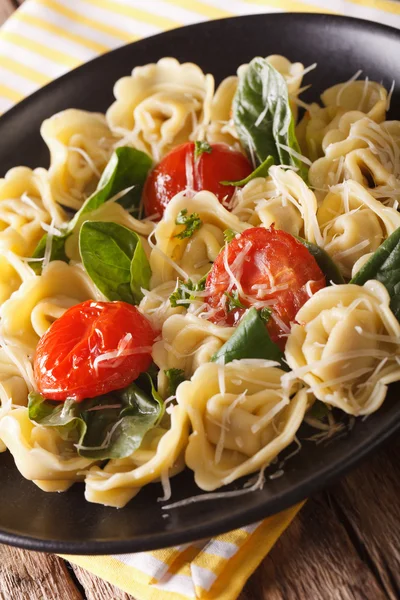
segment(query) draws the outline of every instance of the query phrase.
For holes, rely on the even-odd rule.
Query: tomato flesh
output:
[[[297,312],[310,296],[326,285],[325,278],[315,259],[302,244],[287,232],[276,230],[273,226],[269,229],[258,227],[249,229],[233,239],[219,254],[206,280],[207,302],[211,321],[221,324],[236,325],[248,307],[254,306],[259,309],[265,307],[269,308],[272,312],[267,324],[271,339],[283,349],[290,326],[295,319]],[[229,306],[229,298],[226,294],[235,295],[245,308]],[[234,277],[228,272],[226,265]]]
[[[97,302],[89,300],[67,310],[64,315],[55,321],[39,341],[34,358],[34,373],[38,390],[46,398],[63,401],[69,398],[79,401],[123,388],[137,378],[140,373],[148,369],[152,361],[151,352],[156,334],[148,321],[135,307],[123,302]]]
[[[211,145],[211,152],[202,152],[199,157],[195,159],[195,142],[187,142],[170,151],[152,171],[147,178],[143,192],[143,199],[146,216],[156,215],[160,218],[170,200],[178,193],[187,189],[192,189],[196,191],[207,190],[215,194],[221,202],[228,203],[235,191],[235,187],[222,185],[220,181],[236,181],[246,178],[253,170],[249,160],[241,153],[225,144],[219,143]]]

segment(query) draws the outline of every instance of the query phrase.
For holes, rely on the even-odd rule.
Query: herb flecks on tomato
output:
[[[221,250],[206,280],[207,302],[211,321],[222,324],[236,325],[248,307],[260,309],[267,307],[271,310],[271,315],[266,325],[273,341],[283,348],[292,323],[295,319],[297,312],[310,296],[326,285],[325,278],[316,261],[309,251],[290,234],[272,227],[268,229],[259,227],[246,230],[241,235],[236,237]]]
[[[34,360],[34,374],[39,392],[46,398],[63,401],[69,398],[79,401],[124,388],[150,367],[152,346],[156,335],[147,319],[133,306],[124,302],[97,302],[88,300],[67,310],[64,315],[55,321],[39,341]]]
[[[149,175],[144,186],[143,197],[145,212],[147,216],[158,215],[160,219],[168,203],[176,194],[187,189],[195,191],[207,190],[215,194],[221,202],[228,203],[235,191],[235,187],[223,185],[221,181],[236,181],[246,178],[253,170],[249,161],[242,153],[224,144],[219,143],[210,145],[204,142],[187,142],[171,150],[153,170]]]

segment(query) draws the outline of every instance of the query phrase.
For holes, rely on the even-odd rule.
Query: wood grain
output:
[[[11,547],[0,545],[0,600],[80,600],[84,598],[73,582],[63,560],[53,555],[26,551]]]
[[[14,11],[16,7],[13,2],[12,0],[0,0],[0,26]]]
[[[354,546],[345,526],[339,521],[334,507],[331,503],[329,495],[325,493],[309,501],[287,531],[283,535],[247,584],[239,600],[296,600],[300,599],[325,600],[383,600],[387,597],[367,564],[362,560]]]

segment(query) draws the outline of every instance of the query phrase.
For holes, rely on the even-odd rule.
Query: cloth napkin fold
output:
[[[271,12],[329,12],[367,19],[400,28],[400,2],[388,0],[309,0],[305,1],[283,0],[27,0],[0,30],[0,113],[7,110],[20,100],[48,82],[84,62],[109,50],[144,37],[187,24],[224,17]],[[301,504],[263,521],[216,537],[211,540],[150,552],[109,556],[64,556],[67,560],[81,566],[131,594],[138,600],[182,600],[190,598],[233,600],[237,597],[247,580],[301,508]]]
[[[183,600],[190,599],[215,600],[233,600],[238,597],[247,580],[261,562],[301,508],[302,503],[255,524],[217,536],[213,539],[150,552],[107,556],[76,556],[64,555],[63,558],[86,569],[131,594],[137,600]]]

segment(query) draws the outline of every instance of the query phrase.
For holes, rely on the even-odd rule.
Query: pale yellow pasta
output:
[[[20,289],[13,294],[11,298],[4,303],[0,310],[0,334],[9,341],[18,345],[32,356],[39,338],[45,333],[52,323],[64,313],[67,308],[86,300],[105,300],[104,296],[97,289],[81,265],[72,266],[60,261],[53,261],[45,268],[41,276],[35,276],[21,285]]]
[[[281,381],[284,371],[272,365],[271,361],[243,360],[232,362],[224,366],[213,363],[205,364],[197,369],[191,381],[182,383],[177,390],[177,401],[187,412],[191,422],[192,430],[185,455],[185,462],[194,472],[196,484],[202,489],[210,491],[263,468],[279,455],[282,450],[292,443],[304,416],[308,403],[306,390],[301,390],[291,399],[285,397],[282,390]]]
[[[117,139],[111,132],[103,114],[74,109],[68,109],[54,115],[42,123],[41,134],[49,149],[50,155],[50,163],[49,176],[51,188],[54,199],[62,205],[76,210],[80,208],[83,202],[96,188],[102,172],[112,153],[114,145]]]
[[[365,118],[354,121],[350,118],[350,113],[346,113],[340,120],[337,128],[326,134],[323,141],[325,156],[314,162],[309,171],[309,179],[311,184],[320,191],[327,190],[330,186],[348,179],[353,179],[369,189],[370,193],[380,201],[390,206],[397,208],[400,198],[400,167],[399,163],[400,143],[400,126],[398,121],[386,121],[378,124],[370,119]]]
[[[177,276],[185,280],[189,278],[197,280],[208,272],[224,244],[224,230],[228,229],[240,233],[250,226],[240,221],[238,217],[232,214],[221,205],[216,196],[210,192],[202,191],[195,194],[188,192],[182,192],[176,195],[168,204],[162,219],[158,224],[154,232],[155,244],[150,256],[150,263],[152,270],[152,287],[168,281],[175,280]],[[201,218],[201,226],[194,232],[192,236],[181,239],[177,237],[186,227],[175,223],[181,210],[187,210],[187,216],[195,213]]]
[[[192,63],[179,63],[176,59],[166,57],[156,63],[134,68],[131,75],[118,80],[114,88],[115,101],[107,111],[107,120],[112,130],[122,137],[121,145],[131,145],[149,154],[157,161],[172,148],[183,142],[200,137],[202,129],[210,121],[210,107],[214,89],[214,79],[211,74],[205,75],[198,66]]]
[[[182,306],[171,307],[170,297],[176,288],[176,281],[169,281],[154,287],[151,291],[143,290],[144,296],[140,303],[139,308],[142,313],[148,318],[156,331],[161,330],[164,322],[171,316],[185,312],[185,308]]]
[[[181,455],[187,444],[189,429],[189,421],[185,410],[179,406],[173,406],[170,415],[171,422],[168,430],[161,427],[154,428],[147,433],[139,449],[134,452],[130,457],[124,459],[110,460],[104,468],[92,467],[85,478],[85,497],[88,501],[121,508],[139,492],[143,486],[164,477],[171,476],[183,468]]]
[[[37,425],[29,419],[27,407],[20,407],[11,411],[0,420],[0,438],[12,455],[17,468],[25,478],[32,481],[45,491],[64,491],[76,481],[81,481],[84,477],[83,470],[88,468],[94,461],[78,456],[72,443],[64,441],[60,436],[56,428]]]
[[[386,207],[380,202],[372,197],[364,187],[356,182],[349,180],[341,184],[332,187],[319,208],[317,215],[322,235],[322,246],[332,257],[344,276],[350,279],[354,264],[367,253],[374,252],[388,236],[400,226],[400,213],[392,208]]]
[[[296,319],[299,324],[293,325],[287,343],[285,352],[286,360],[293,371],[286,375],[285,379],[289,382],[294,378],[300,378],[307,384],[318,399],[355,416],[371,414],[380,407],[386,396],[388,384],[400,380],[400,325],[389,307],[390,298],[387,291],[381,283],[371,280],[363,286],[347,284],[324,288],[311,297],[297,314]]]
[[[293,235],[300,236],[311,242],[322,242],[316,217],[317,203],[315,195],[308,187],[300,176],[290,169],[285,170],[277,166],[272,166],[269,170],[269,176],[265,178],[256,178],[252,180],[241,189],[237,190],[232,211],[241,220],[255,226],[270,227],[273,223],[275,228],[284,230]]]
[[[168,379],[165,374],[165,370],[173,368],[182,369],[187,380],[203,364],[210,361],[213,356],[231,336],[236,328],[217,325],[189,313],[185,315],[178,314],[170,316],[163,324],[161,335],[161,340],[154,344],[152,354],[154,362],[160,369],[158,376],[158,390],[166,398],[168,387]]]
[[[206,137],[209,143],[223,143],[240,148],[237,134],[232,117],[232,103],[237,88],[238,80],[237,76],[229,76],[222,81],[218,87],[212,99],[210,111],[210,123],[207,127],[206,132]]]
[[[322,93],[321,100],[326,107],[335,106],[342,108],[346,111],[359,111],[363,113],[373,120],[378,123],[384,120],[386,115],[387,97],[387,91],[381,84],[371,81],[367,78],[363,81],[350,81],[337,84],[329,88]]]
[[[383,122],[386,114],[387,92],[383,86],[367,79],[363,81],[353,81],[341,83],[327,89],[321,96],[324,108],[315,103],[311,104],[298,127],[301,146],[304,153],[313,161],[322,156],[325,142],[325,135],[337,128],[341,118],[346,114],[346,118],[355,122],[366,116],[377,123]]]
[[[18,255],[25,258],[31,256],[37,244],[45,232],[45,227],[51,223],[58,226],[66,219],[63,210],[53,201],[48,180],[48,174],[46,170],[39,168],[33,171],[26,167],[15,167],[7,172],[4,178],[0,180],[0,302],[6,300],[28,275],[27,269],[18,259]]]

